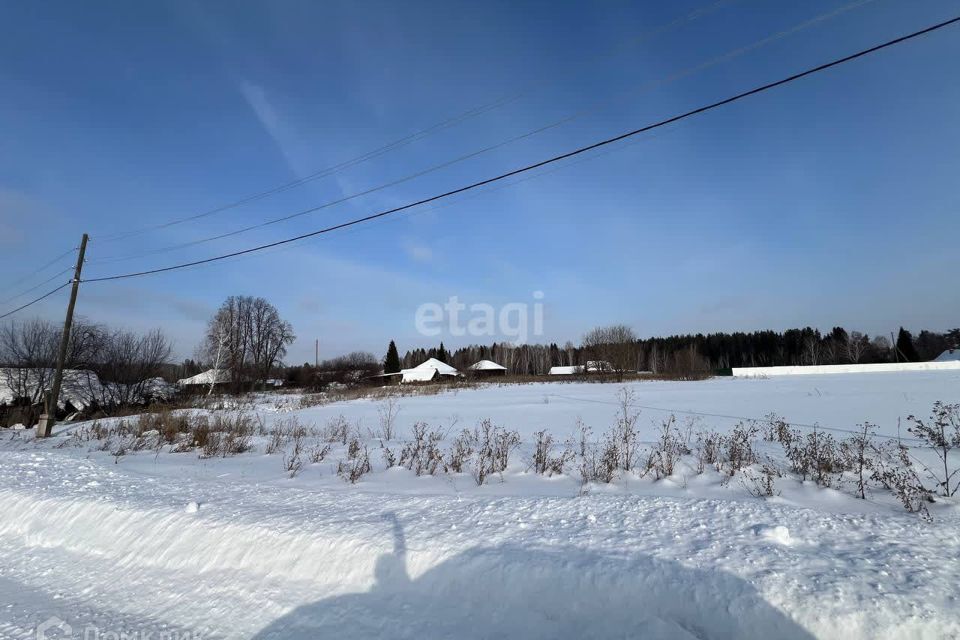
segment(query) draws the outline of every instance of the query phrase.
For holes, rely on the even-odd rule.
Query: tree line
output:
[[[689,372],[721,372],[736,367],[840,364],[932,360],[944,351],[960,345],[960,327],[944,332],[922,330],[916,337],[902,326],[894,340],[881,335],[871,337],[862,332],[836,327],[826,333],[810,327],[789,330],[675,335],[664,337],[637,338],[631,328],[621,325],[595,328],[586,334],[578,346],[569,341],[562,346],[555,343],[515,345],[506,342],[462,347],[451,352],[441,343],[438,348],[408,350],[400,360],[401,368],[415,367],[431,356],[462,370],[482,359],[492,360],[521,375],[543,375],[553,366],[585,366],[592,361],[608,362],[615,372],[648,371],[657,374],[675,374]]]

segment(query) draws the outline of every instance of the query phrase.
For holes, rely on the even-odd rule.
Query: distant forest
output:
[[[689,370],[724,371],[734,367],[865,363],[932,360],[944,351],[960,345],[960,327],[943,333],[924,330],[915,336],[902,327],[893,341],[885,335],[870,337],[863,333],[836,327],[827,334],[808,327],[780,332],[768,331],[679,335],[635,340],[629,345],[633,370],[666,373]],[[435,357],[461,370],[482,359],[489,359],[505,366],[513,373],[537,375],[546,373],[551,366],[580,365],[598,357],[593,348],[567,343],[563,345],[514,345],[507,343],[469,346],[450,352],[442,345],[433,349],[417,349],[406,352],[400,363],[403,368],[414,367],[430,357]]]

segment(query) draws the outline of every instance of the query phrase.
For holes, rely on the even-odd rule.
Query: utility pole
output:
[[[62,383],[63,371],[69,343],[74,311],[80,282],[86,247],[88,240],[88,234],[84,233],[81,240],[72,286],[71,295],[68,305],[51,392],[47,396],[45,414],[40,416],[36,434],[38,438],[50,437],[56,418],[56,413]]]
[[[319,339],[315,339],[315,368],[318,368],[319,364]]]

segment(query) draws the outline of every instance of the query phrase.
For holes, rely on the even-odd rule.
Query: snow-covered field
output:
[[[486,419],[519,433],[523,443],[505,471],[478,487],[470,473],[418,476],[403,468],[385,469],[378,439],[365,434],[378,429],[384,401],[363,399],[303,408],[295,395],[263,395],[251,406],[267,430],[294,423],[321,430],[341,417],[364,436],[374,470],[351,485],[335,473],[347,449],[338,444],[316,465],[306,458],[294,478],[286,469],[293,443],[267,455],[271,435],[254,436],[252,451],[229,457],[201,458],[196,451],[175,453],[152,447],[118,456],[99,441],[79,438],[90,425],[59,425],[56,438],[36,443],[28,432],[0,432],[0,638],[34,638],[36,626],[54,616],[72,626],[73,637],[342,638],[948,638],[960,638],[960,509],[952,499],[930,504],[931,523],[905,511],[888,492],[876,489],[860,501],[846,485],[827,489],[788,475],[777,479],[776,498],[756,498],[739,474],[732,479],[709,468],[700,475],[686,458],[669,478],[624,473],[613,483],[582,486],[573,463],[564,474],[548,477],[530,471],[534,432],[546,429],[560,441],[575,435],[578,419],[601,435],[614,424],[620,385],[571,383],[497,386],[397,399],[397,438],[386,445],[398,452],[418,421],[448,433],[441,446],[448,446],[455,433]],[[934,401],[960,402],[960,372],[910,373],[629,383],[642,441],[656,440],[658,424],[671,412],[697,429],[730,430],[738,420],[777,413],[804,431],[815,423],[839,439],[865,420],[877,424],[880,434],[906,436],[907,415],[927,416]],[[778,443],[757,442],[764,456],[783,458]],[[321,444],[308,435],[306,448]]]

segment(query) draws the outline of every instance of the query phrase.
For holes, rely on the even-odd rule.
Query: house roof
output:
[[[178,380],[177,384],[183,386],[192,385],[217,384],[226,383],[230,381],[229,371],[223,369],[219,370],[215,369],[211,369],[188,378]]]
[[[939,362],[960,361],[960,348],[956,348],[954,349],[949,349],[940,354],[934,361]]]
[[[453,367],[435,358],[430,358],[414,368],[408,369],[403,369],[401,372],[403,382],[418,382],[431,380],[437,375],[455,376],[460,373]]]
[[[490,360],[481,360],[474,364],[469,367],[470,371],[471,370],[477,371],[484,370],[507,371],[507,368],[501,365]]]
[[[459,372],[455,368],[435,358],[430,358],[411,370],[437,370],[442,375],[455,375]],[[410,371],[409,369],[403,371]]]

